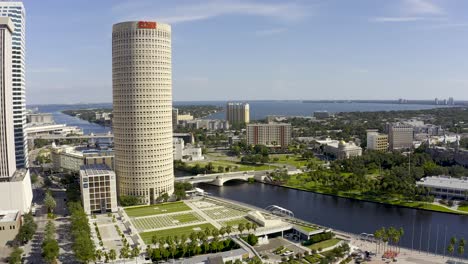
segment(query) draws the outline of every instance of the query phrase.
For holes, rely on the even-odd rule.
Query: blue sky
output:
[[[468,100],[468,1],[464,0],[299,0],[295,1],[257,0],[128,0],[124,1],[88,0],[65,1],[61,0],[25,0],[27,15],[27,104],[48,103],[112,102],[111,55],[111,31],[113,23],[129,20],[152,20],[171,23],[173,33],[173,90],[174,100],[326,99],[425,99],[453,97]]]

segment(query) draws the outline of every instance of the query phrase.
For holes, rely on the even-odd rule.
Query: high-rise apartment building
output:
[[[26,169],[17,169],[16,166],[14,132],[14,101],[12,97],[12,69],[13,65],[12,60],[13,53],[12,40],[15,26],[12,19],[7,17],[0,17],[0,112],[0,210],[17,210],[24,212],[29,211],[32,200],[32,192],[29,171]]]
[[[232,125],[248,124],[250,121],[250,115],[249,104],[247,103],[236,103],[228,102],[226,108],[226,120]]]
[[[160,23],[143,21],[134,21],[114,24],[112,36],[113,104],[113,122],[115,161],[115,166],[119,195],[128,195],[140,197],[147,203],[152,203],[163,193],[172,194],[174,189],[172,121],[172,75],[171,52],[171,29],[170,25]]]
[[[10,17],[14,27],[12,34],[12,57],[11,66],[12,72],[11,79],[13,88],[11,93],[13,105],[14,134],[15,142],[16,167],[20,168],[28,167],[28,156],[27,158],[28,149],[25,131],[26,121],[26,110],[25,87],[25,20],[26,18],[25,9],[22,2],[6,2],[2,1],[0,4],[0,16],[5,17]]]
[[[410,125],[398,123],[394,123],[392,124],[387,124],[388,135],[389,139],[389,146],[390,150],[405,149],[413,148],[414,131],[413,127]]]
[[[382,151],[387,151],[389,143],[388,142],[388,135],[384,134],[378,133],[378,130],[368,130],[367,133],[367,149],[371,150]]]
[[[289,144],[291,140],[291,124],[281,123],[272,123],[268,124],[247,124],[247,143],[251,145],[264,145],[270,147],[277,147],[286,148]]]

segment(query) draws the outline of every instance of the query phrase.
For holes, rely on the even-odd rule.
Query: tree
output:
[[[132,206],[141,204],[141,198],[136,196],[130,196],[122,195],[120,196],[119,197],[119,204],[122,206]]]
[[[95,255],[95,259],[99,261],[101,261],[102,257],[103,257],[103,253],[102,250],[98,249],[97,251],[96,249]]]
[[[21,262],[21,255],[23,254],[23,250],[21,248],[15,247],[9,257],[8,262],[8,263],[13,264],[20,264]]]
[[[251,223],[249,222],[248,221],[245,225],[245,229],[249,232],[251,228]]]
[[[59,246],[57,240],[53,239],[48,239],[42,243],[42,254],[47,263],[55,263],[56,258],[59,256]]]
[[[31,212],[29,213],[24,215],[23,217],[24,221],[22,226],[20,228],[18,233],[16,237],[16,240],[21,243],[25,243],[30,240],[31,240],[35,233],[37,229],[37,225],[34,221],[34,218]]]
[[[238,226],[238,229],[241,234],[242,234],[245,229],[245,225],[242,223],[241,222]]]
[[[117,257],[117,253],[116,253],[115,249],[111,249],[109,252],[109,258],[111,261],[115,261]]]
[[[56,202],[52,195],[50,191],[48,191],[45,196],[44,203],[49,213],[52,213],[56,206]]]
[[[55,238],[55,227],[52,221],[48,221],[45,228],[45,237],[44,241],[42,245],[42,255],[47,263],[54,263],[59,254],[59,246],[57,241]]]
[[[232,226],[231,225],[227,225],[225,229],[226,232],[229,236],[232,231]]]
[[[128,246],[125,246],[121,248],[120,253],[120,258],[125,259],[129,258],[130,254],[130,250],[129,250]]]
[[[132,249],[131,254],[132,258],[135,258],[139,256],[140,252],[140,250],[138,246],[136,246]]]

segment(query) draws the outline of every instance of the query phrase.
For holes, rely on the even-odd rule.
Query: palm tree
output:
[[[248,221],[245,225],[245,227],[247,230],[249,232],[251,228],[251,223],[249,222]]]
[[[376,244],[376,252],[379,252],[381,240],[382,240],[382,234],[381,229],[379,229],[374,232],[374,236]]]
[[[252,226],[251,226],[254,231],[255,232],[257,228],[258,227],[256,223],[253,223]]]
[[[159,241],[156,235],[153,235],[151,239],[152,244],[156,245],[158,242]]]
[[[115,250],[116,249],[111,249],[109,252],[109,259],[112,261],[116,260],[117,256],[117,254]]]
[[[103,256],[103,254],[102,250],[99,249],[95,251],[95,257],[98,261],[102,261],[101,260]]]
[[[211,234],[211,228],[210,227],[206,227],[204,231],[204,232],[208,238]]]
[[[140,250],[138,246],[136,246],[132,249],[131,254],[132,258],[135,258],[139,256],[140,252]]]
[[[182,234],[181,237],[180,242],[181,244],[185,244],[187,240],[187,235],[186,234]]]
[[[174,259],[176,251],[177,251],[177,248],[175,243],[171,243],[169,246],[169,251],[173,259]]]
[[[398,252],[400,252],[399,242],[401,238],[401,236],[402,238],[404,234],[404,230],[401,226],[400,229],[398,231],[398,238],[396,242],[398,245]]]
[[[212,236],[216,238],[218,237],[220,232],[216,229],[213,229],[212,232]]]
[[[238,229],[241,234],[242,234],[245,229],[245,225],[242,223],[241,222],[238,226]]]
[[[198,236],[196,232],[191,232],[189,236],[191,241],[196,241],[198,238]]]
[[[229,236],[232,231],[232,226],[231,225],[227,225],[226,228],[226,232]]]

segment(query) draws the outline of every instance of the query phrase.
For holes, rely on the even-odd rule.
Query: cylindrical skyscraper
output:
[[[172,125],[172,77],[171,54],[171,29],[169,25],[153,22],[141,21],[117,23],[113,26],[112,43],[113,97],[113,125],[115,156],[115,169],[118,181],[119,195],[128,195],[142,197],[144,202],[153,203],[159,195],[165,193],[172,194],[174,187],[173,160]]]

